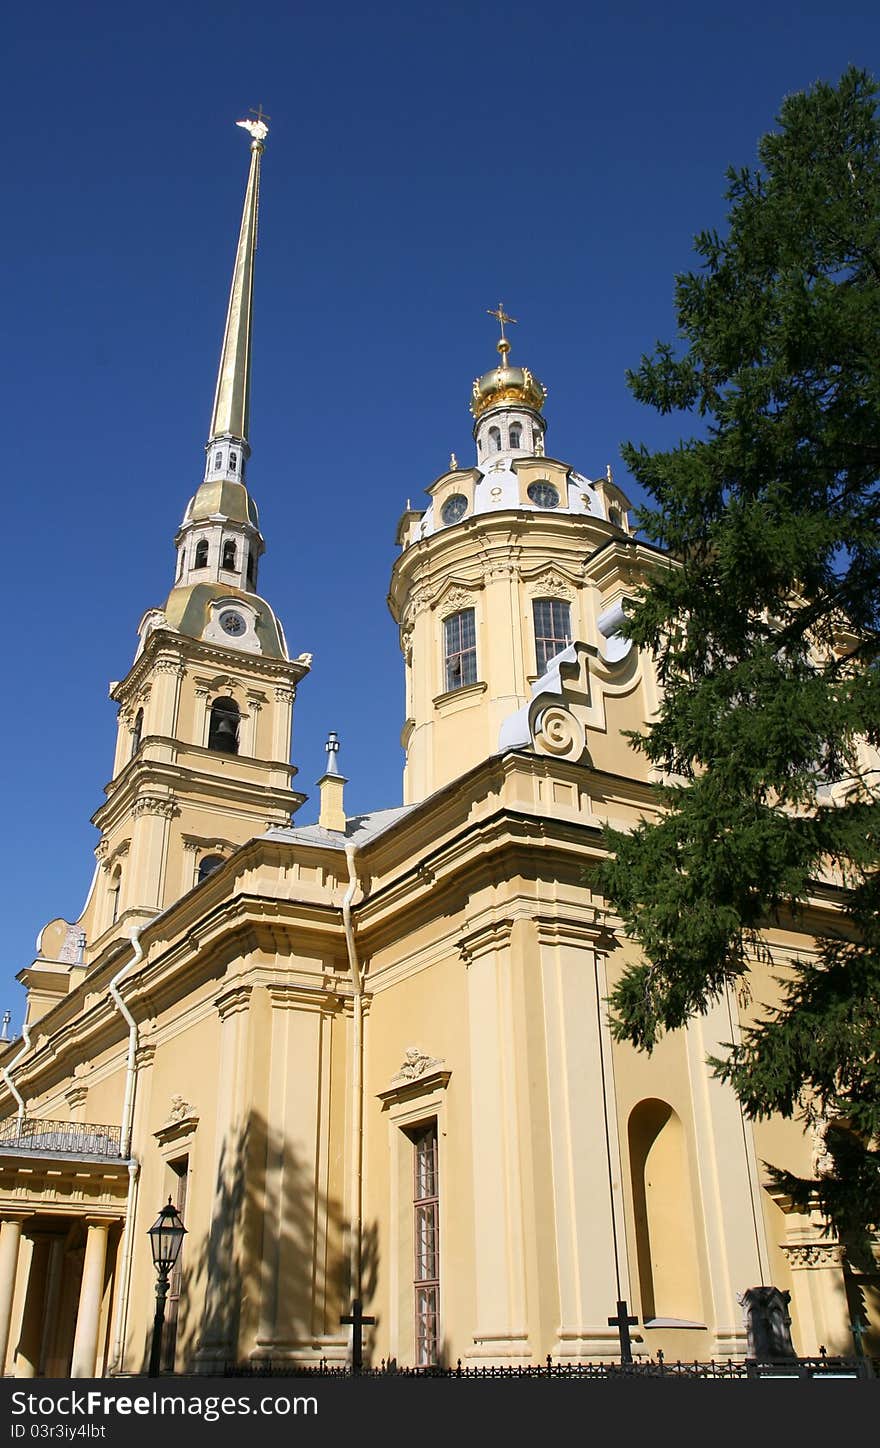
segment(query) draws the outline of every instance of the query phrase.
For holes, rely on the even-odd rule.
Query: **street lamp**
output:
[[[156,1221],[148,1231],[154,1267],[157,1271],[156,1304],[148,1376],[159,1377],[165,1306],[169,1283],[169,1276],[177,1262],[186,1229],[169,1195],[168,1204],[162,1208]]]

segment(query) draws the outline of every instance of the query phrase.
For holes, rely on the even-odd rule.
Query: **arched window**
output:
[[[117,867],[111,878],[109,893],[110,915],[110,923],[114,924],[118,918],[121,888],[121,870]]]
[[[221,466],[222,460],[222,452],[216,451],[214,459],[214,468],[217,469]]]
[[[143,710],[142,708],[137,711],[132,732],[132,738],[130,758],[133,758],[139,749],[141,741],[143,724]]]
[[[238,753],[238,734],[240,718],[240,712],[234,699],[227,697],[215,699],[211,707],[210,714],[208,746],[212,750],[233,754]]]
[[[223,545],[222,566],[224,570],[233,571],[236,569],[236,545],[234,540],[226,540]]]
[[[253,549],[249,549],[247,557],[246,579],[249,587],[253,588],[255,580],[255,558]]]
[[[229,472],[236,472],[237,468],[237,454],[234,452],[230,452],[229,457]]]
[[[203,857],[199,862],[198,871],[197,883],[200,883],[216,870],[225,862],[222,856],[214,854],[210,854]]]
[[[623,520],[620,510],[613,506],[609,511],[609,520],[612,525],[619,528],[623,526]]]
[[[517,449],[521,447],[522,443],[522,429],[520,423],[512,423],[509,430],[510,447]]]
[[[197,543],[195,552],[194,567],[198,569],[207,567],[208,563],[208,544],[207,540],[203,539]]]
[[[688,1169],[685,1134],[681,1121],[668,1102],[649,1098],[636,1105],[627,1124],[642,1317],[646,1323],[657,1317],[700,1322],[702,1315],[697,1238]]]
[[[533,612],[537,669],[539,676],[544,673],[551,659],[571,642],[570,606],[568,602],[550,598],[541,598],[533,600]]]
[[[490,451],[501,451],[501,437],[500,430],[496,425],[489,429],[488,435],[489,439]]]

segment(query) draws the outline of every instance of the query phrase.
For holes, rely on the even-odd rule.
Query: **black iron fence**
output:
[[[358,1375],[366,1377],[389,1377],[461,1379],[507,1379],[546,1378],[574,1380],[606,1380],[626,1378],[655,1378],[711,1380],[782,1379],[864,1379],[880,1376],[880,1362],[864,1357],[838,1357],[822,1352],[819,1356],[773,1361],[667,1361],[661,1351],[655,1357],[623,1364],[611,1359],[586,1363],[555,1362],[549,1355],[543,1364],[519,1366],[468,1366],[458,1360],[455,1366],[398,1367],[394,1361],[383,1360],[378,1367],[363,1367]],[[228,1377],[346,1377],[351,1375],[351,1365],[325,1359],[310,1365],[275,1359],[263,1359],[241,1364],[226,1364],[223,1376]]]
[[[57,1153],[119,1157],[121,1133],[119,1126],[26,1118],[10,1117],[0,1122],[0,1151],[24,1151],[49,1155]]]

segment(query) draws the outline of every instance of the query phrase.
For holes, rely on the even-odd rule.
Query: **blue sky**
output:
[[[156,3],[143,7],[84,2],[13,7],[4,20],[3,166],[7,207],[2,236],[7,570],[3,878],[9,883],[1,1003],[19,1030],[25,996],[13,975],[32,960],[36,931],[55,915],[77,918],[93,871],[94,826],[112,761],[116,714],[106,688],[130,667],[142,611],[163,601],[173,581],[173,535],[200,476],[247,161],[247,137],[232,124],[260,102],[272,118],[264,165],[257,277],[249,482],[267,541],[260,588],[283,619],[291,652],[312,651],[315,663],[296,703],[292,753],[309,797],[297,820],[313,822],[327,730],[337,729],[351,812],[401,802],[402,666],[386,599],[398,514],[446,468],[451,450],[465,466],[472,455],[469,385],[494,362],[495,326],[485,311],[502,299],[516,318],[512,352],[548,385],[548,451],[593,477],[610,462],[626,487],[619,451],[623,439],[662,445],[681,431],[631,400],[624,374],[657,339],[674,336],[673,275],[691,265],[694,232],[724,222],[724,168],[750,164],[786,93],[838,76],[850,61],[880,75],[880,10],[872,3],[820,7],[746,1],[734,9],[691,4],[464,4]]]

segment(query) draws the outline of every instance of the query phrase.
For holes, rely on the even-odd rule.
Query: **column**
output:
[[[289,757],[291,745],[291,732],[292,710],[296,692],[295,687],[277,686],[274,691],[275,707],[272,716],[272,724],[270,748],[271,752],[270,758],[274,761],[286,762]]]
[[[32,1247],[26,1294],[15,1361],[14,1372],[16,1377],[31,1378],[38,1374],[40,1352],[44,1323],[44,1312],[50,1249],[52,1238],[41,1233],[32,1235]]]
[[[54,1350],[58,1319],[65,1246],[64,1237],[57,1236],[50,1239],[49,1256],[45,1297],[45,1303],[38,1370],[38,1376],[47,1376],[47,1368],[50,1357]]]
[[[22,1227],[25,1215],[12,1215],[6,1214],[0,1226],[0,1376],[3,1373],[9,1336]]]
[[[99,1324],[104,1285],[108,1234],[111,1223],[108,1219],[87,1219],[87,1236],[73,1350],[71,1377],[94,1377],[97,1357]]]

